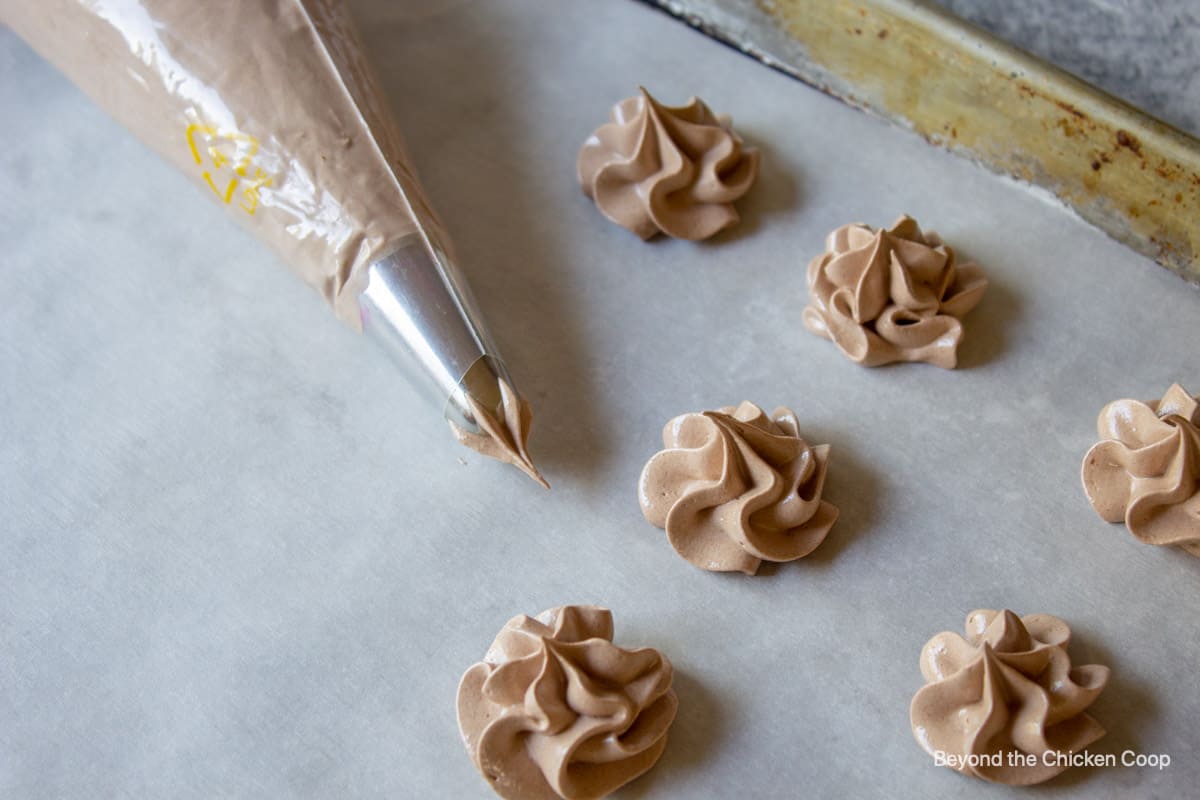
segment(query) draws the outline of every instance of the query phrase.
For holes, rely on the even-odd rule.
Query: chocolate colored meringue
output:
[[[744,401],[739,407],[682,415],[669,421],[662,432],[665,449],[651,458],[641,474],[638,497],[645,518],[657,527],[664,528],[674,549],[694,565],[710,571],[738,571],[754,575],[762,561],[785,562],[804,557],[821,544],[839,515],[836,507],[821,499],[830,445],[809,446],[800,434],[797,418],[788,408],[777,408],[770,418],[755,404]]]
[[[602,214],[646,240],[659,233],[678,238],[693,240],[706,239],[740,219],[732,203],[746,193],[758,174],[759,152],[745,145],[732,129],[729,116],[715,116],[704,102],[693,96],[685,106],[671,107],[660,104],[642,88],[638,96],[624,100],[613,108],[610,121],[587,138],[578,156],[577,174],[585,195],[593,199]]]
[[[1071,667],[1067,650],[1071,632],[1063,620],[1042,613],[1018,618],[1012,611],[976,610],[966,617],[966,639],[951,632],[940,633],[928,641],[921,652],[921,670],[928,684],[915,694],[909,710],[913,732],[920,745],[932,755],[941,753],[951,767],[962,773],[997,783],[1028,785],[1050,780],[1069,766],[1054,755],[1081,751],[1106,733],[1085,711],[1103,690],[1109,678],[1109,668],[1097,665]],[[1034,765],[1026,763],[1027,756],[1033,756]]]
[[[546,489],[551,487],[533,463],[526,448],[531,425],[532,415],[529,403],[504,380],[499,379],[501,398],[498,408],[490,409],[482,406],[472,397],[467,398],[469,405],[481,432],[477,433],[466,431],[452,421],[449,422],[452,431],[460,443],[484,455],[515,466]]]
[[[826,253],[813,259],[806,270],[811,303],[803,312],[804,325],[813,333],[833,341],[848,358],[867,367],[901,361],[925,361],[947,369],[955,368],[963,328],[959,319],[978,304],[988,285],[981,269],[973,263],[957,264],[954,251],[933,232],[923,233],[914,219],[902,215],[890,229],[876,231],[863,224],[848,224],[829,234]]]
[[[1102,441],[1094,445],[1085,456],[1082,467],[1082,479],[1085,492],[1095,511],[1108,522],[1124,522],[1132,534],[1143,542],[1158,545],[1176,545],[1192,555],[1200,557],[1200,402],[1179,385],[1174,383],[1159,401],[1116,400],[1101,410],[1096,427]]]
[[[593,606],[565,606],[545,611],[535,619],[521,615],[508,621],[482,660],[465,673],[458,688],[457,709],[460,732],[472,759],[494,790],[506,800],[572,800],[603,797],[649,770],[662,754],[677,707],[670,662],[655,649],[627,650],[614,645],[611,611]]]

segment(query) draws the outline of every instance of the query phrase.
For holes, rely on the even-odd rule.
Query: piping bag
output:
[[[465,446],[512,464],[546,487],[525,446],[531,421],[530,407],[515,388],[456,265],[452,246],[416,179],[397,128],[340,0],[232,0],[220,3],[194,0],[0,0],[0,19],[137,137],[190,177],[240,223],[272,247],[301,279],[323,295],[341,321],[379,341],[420,390],[441,407],[454,434]]]

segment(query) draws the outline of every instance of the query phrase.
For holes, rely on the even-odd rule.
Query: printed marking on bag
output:
[[[238,131],[220,131],[215,126],[194,122],[188,125],[185,132],[188,145],[195,163],[204,168],[202,176],[208,187],[225,204],[231,204],[240,187],[239,207],[250,215],[254,215],[259,205],[261,188],[273,186],[273,177],[253,162],[259,150],[259,142],[255,136]]]

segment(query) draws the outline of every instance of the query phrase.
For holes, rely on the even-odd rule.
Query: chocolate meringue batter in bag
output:
[[[306,283],[318,290],[347,324],[360,329],[358,297],[365,285],[365,267],[387,252],[395,241],[417,230],[416,216],[438,250],[450,248],[409,167],[403,144],[340,2],[333,0],[242,0],[220,3],[179,0],[0,0],[0,18],[119,122],[190,177],[237,220],[273,247]]]

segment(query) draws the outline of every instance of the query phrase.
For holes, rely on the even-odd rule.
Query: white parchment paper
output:
[[[156,160],[9,33],[0,33],[0,277],[0,795],[7,797],[490,797],[459,743],[453,708],[456,682],[510,616],[574,601],[613,608],[619,644],[658,646],[676,665],[680,712],[662,763],[620,795],[629,798],[1017,796],[934,766],[910,736],[908,714],[922,643],[978,607],[1056,614],[1073,626],[1075,662],[1109,664],[1113,681],[1092,710],[1109,731],[1092,752],[1170,753],[1169,769],[1076,769],[1038,794],[1049,797],[1186,796],[1200,781],[1200,685],[1197,681],[1200,559],[1143,545],[1090,511],[1077,476],[1101,406],[1118,397],[1156,398],[1175,380],[1200,393],[1200,292],[1036,196],[771,71],[636,2],[454,1],[359,2],[354,8],[430,195],[444,217],[513,373],[536,408],[532,450],[555,489],[547,494],[517,472],[465,451],[387,363],[183,176]],[[827,493],[842,517],[814,556],[753,578],[703,573],[680,559],[637,509],[636,478],[671,415],[743,401],[794,407],[809,441],[833,445]],[[884,226],[907,211],[990,271],[991,290],[970,317],[957,372],[916,365],[863,370],[801,328],[805,265],[830,229],[853,219]],[[743,225],[710,243],[644,242],[603,219],[576,187],[573,162],[582,139],[641,82],[668,104],[698,93],[763,151],[763,176],[742,204]]]

